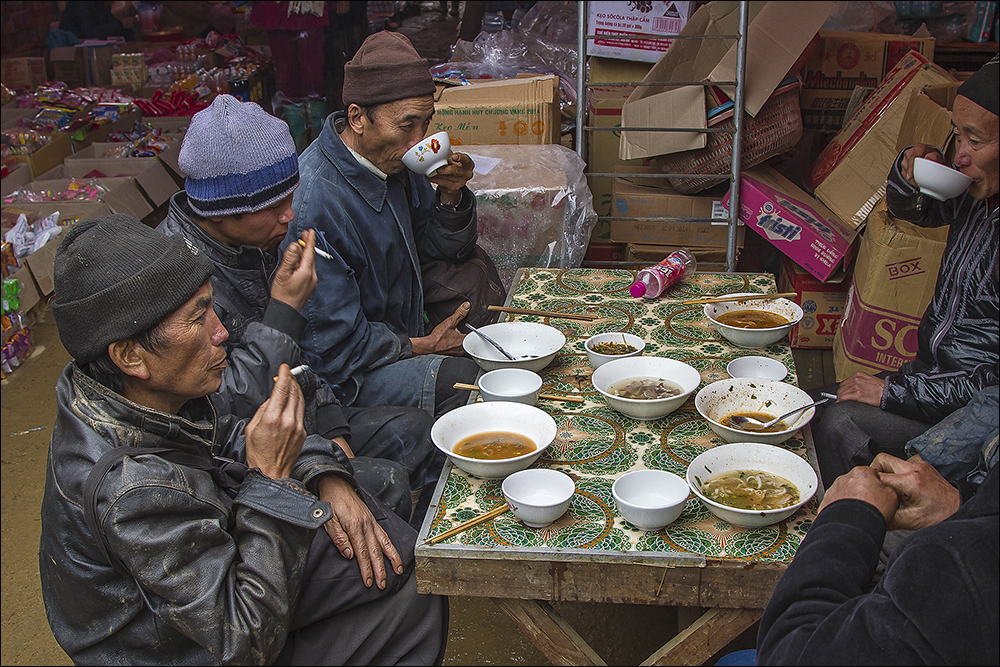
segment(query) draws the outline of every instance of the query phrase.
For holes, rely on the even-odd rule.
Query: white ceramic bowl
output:
[[[539,528],[549,525],[565,513],[575,490],[575,482],[565,473],[549,469],[536,468],[513,473],[504,479],[502,486],[502,492],[513,513],[526,525],[533,528]]]
[[[502,368],[520,368],[537,372],[546,367],[566,343],[565,335],[559,330],[544,324],[529,322],[514,321],[491,324],[478,328],[516,358],[513,362],[502,355],[496,348],[473,332],[468,332],[463,341],[463,349],[474,358],[483,370],[490,371]],[[538,355],[534,358],[519,359],[523,355]]]
[[[480,478],[499,479],[530,466],[552,442],[556,434],[556,423],[549,414],[533,406],[517,403],[496,401],[469,404],[450,411],[436,420],[431,429],[431,438],[435,445],[461,469]],[[513,432],[529,437],[536,445],[535,451],[513,458],[494,460],[477,459],[453,454],[453,448],[463,440],[475,434],[494,431]]]
[[[761,412],[777,417],[813,401],[805,391],[786,383],[752,378],[734,378],[715,382],[706,386],[699,391],[695,400],[696,409],[708,422],[714,432],[728,442],[752,442],[776,445],[786,440],[810,421],[815,413],[815,408],[810,408],[788,418],[789,429],[771,433],[765,433],[735,429],[724,425],[720,422],[733,413],[746,412]]]
[[[676,520],[682,512],[689,493],[688,485],[681,477],[669,472],[658,470],[637,470],[623,474],[614,482],[612,488],[613,496],[620,514],[629,522],[642,530],[653,531],[660,529]]]
[[[639,356],[610,361],[597,368],[592,375],[592,383],[612,408],[629,417],[640,420],[648,420],[661,418],[678,409],[697,388],[701,381],[698,371],[686,363],[662,357]],[[622,380],[640,377],[652,377],[665,379],[678,384],[682,390],[679,395],[661,399],[647,400],[623,398],[609,393],[610,386]]]
[[[923,158],[918,157],[914,160],[913,169],[913,176],[922,193],[942,201],[956,197],[963,193],[969,186],[973,179],[965,174],[942,164]]]
[[[727,373],[734,378],[754,378],[781,381],[787,376],[787,369],[784,364],[772,358],[756,356],[745,356],[733,360],[727,366]]]
[[[450,152],[450,139],[446,130],[426,137],[420,142],[412,147],[403,155],[402,160],[405,166],[416,173],[427,176],[433,176],[436,170],[447,165]]]
[[[763,527],[779,522],[789,517],[810,500],[817,490],[818,481],[816,473],[806,460],[794,453],[779,447],[764,444],[743,442],[714,447],[696,457],[689,465],[686,476],[690,489],[714,515],[734,525],[745,527]],[[710,500],[701,493],[701,485],[715,475],[732,470],[760,470],[781,476],[794,484],[799,493],[799,503],[785,508],[768,510],[752,510],[733,508]]]
[[[783,338],[803,317],[803,309],[791,301],[783,298],[768,300],[764,299],[739,302],[729,302],[704,304],[704,316],[711,321],[722,336],[737,346],[747,348],[763,348],[775,343]],[[749,329],[721,324],[715,318],[727,312],[740,310],[762,310],[781,315],[790,321],[786,324],[778,327],[762,329]],[[753,293],[735,293],[723,296],[745,296]]]
[[[542,380],[538,374],[532,371],[518,368],[505,368],[484,373],[478,380],[479,392],[484,401],[508,401],[530,405],[535,405],[541,390]]]
[[[596,368],[609,361],[637,356],[641,356],[645,348],[645,341],[637,335],[619,332],[607,332],[592,336],[585,341],[585,348],[588,359],[592,366]],[[619,355],[603,354],[593,350],[592,345],[610,342],[624,343],[633,347],[635,351]]]

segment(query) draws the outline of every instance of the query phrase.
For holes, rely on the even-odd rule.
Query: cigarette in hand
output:
[[[332,255],[318,248],[313,247],[316,254],[327,259],[334,259]],[[306,242],[301,238],[296,242],[303,247],[306,247]]]
[[[310,368],[306,363],[301,365],[297,366],[290,371],[293,376],[297,376]],[[274,376],[273,381],[277,382],[279,376]]]

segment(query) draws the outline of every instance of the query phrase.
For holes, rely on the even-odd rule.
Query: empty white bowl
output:
[[[956,197],[964,192],[970,185],[973,179],[961,172],[939,163],[919,157],[914,159],[913,170],[913,176],[922,193],[942,201]]]
[[[535,461],[554,440],[557,430],[555,422],[549,414],[533,406],[517,403],[496,401],[469,404],[455,409],[439,417],[430,430],[432,441],[459,468],[477,477],[489,479],[501,479],[514,472],[525,469]],[[472,435],[489,432],[514,432],[531,439],[536,445],[535,451],[512,458],[493,460],[471,458],[454,454],[453,447]]]
[[[779,522],[789,517],[810,500],[817,490],[818,481],[816,473],[806,460],[794,453],[779,447],[764,444],[744,442],[714,447],[696,457],[689,465],[686,476],[690,489],[714,515],[734,525],[745,527],[762,527]],[[758,470],[781,476],[794,484],[799,494],[799,502],[789,507],[769,510],[753,510],[734,508],[708,499],[701,491],[701,486],[710,478],[718,474],[735,470]]]
[[[484,401],[508,401],[532,405],[536,404],[541,390],[542,380],[538,374],[528,370],[516,368],[507,368],[487,372],[478,379],[479,392]]]
[[[655,470],[639,470],[625,473],[612,484],[612,493],[620,514],[630,523],[643,530],[650,531],[658,530],[676,520],[682,512],[689,493],[688,484],[680,477],[667,471]]]
[[[575,488],[573,480],[567,474],[554,470],[537,468],[513,473],[503,480],[502,491],[511,510],[523,523],[532,528],[539,528],[547,526],[564,514],[568,507]]]
[[[619,332],[607,332],[592,336],[585,341],[585,348],[588,359],[592,366],[596,368],[609,361],[642,355],[645,348],[645,341],[637,335]],[[616,355],[599,353],[593,350],[593,345],[602,343],[624,343],[634,348],[634,351]]]
[[[680,408],[701,382],[701,377],[697,370],[685,363],[663,357],[639,356],[629,358],[612,360],[598,367],[592,375],[592,382],[594,386],[612,408],[629,417],[640,420],[649,420],[661,418]],[[645,400],[619,397],[609,392],[612,385],[623,379],[651,377],[667,380],[678,384],[681,388],[681,394],[661,399]]]
[[[756,356],[745,356],[733,360],[727,366],[727,373],[734,378],[754,378],[781,381],[787,376],[787,369],[784,364],[772,358]]]
[[[723,302],[704,305],[704,314],[714,325],[721,335],[735,345],[746,348],[761,348],[766,347],[782,339],[803,317],[803,310],[792,301],[783,298],[779,299],[762,299],[739,302]],[[787,324],[776,327],[760,329],[751,329],[731,326],[719,323],[716,318],[723,313],[740,310],[761,310],[780,315],[789,320]],[[736,293],[724,295],[735,297],[752,295],[752,293]]]
[[[566,341],[565,335],[559,330],[545,324],[530,322],[515,321],[497,323],[479,327],[479,330],[495,341],[516,359],[511,361],[492,345],[473,332],[468,332],[463,341],[463,350],[472,356],[483,370],[490,371],[502,368],[520,368],[537,372],[546,367],[555,357]],[[532,358],[519,358],[526,355],[536,355]]]
[[[786,419],[789,428],[782,431],[765,433],[731,428],[720,423],[727,417],[735,413],[760,412],[778,417],[798,407],[810,404],[814,400],[804,391],[787,383],[753,378],[733,378],[712,383],[701,389],[695,399],[695,406],[701,416],[705,418],[714,432],[728,442],[750,442],[776,445],[785,441],[810,422],[815,413],[815,408],[809,408]]]
[[[412,147],[403,155],[402,160],[405,166],[416,173],[427,176],[433,176],[438,169],[447,165],[450,154],[450,139],[447,131],[442,131],[427,137]]]

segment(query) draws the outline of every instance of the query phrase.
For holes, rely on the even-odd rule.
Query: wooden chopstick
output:
[[[424,541],[424,544],[435,544],[441,541],[464,531],[474,526],[494,518],[506,512],[510,509],[509,505],[505,502],[504,504],[480,516]]]
[[[520,314],[559,318],[583,321],[595,321],[600,316],[594,315],[567,313],[508,307],[493,305],[489,305],[487,310],[515,314]]]
[[[781,298],[792,298],[798,295],[794,292],[770,294],[761,294],[738,297],[715,297],[698,299],[683,301],[681,305],[693,305],[714,303],[735,302],[740,302],[752,300],[769,300]]]
[[[548,394],[539,394],[539,398],[543,399],[579,403],[583,403],[584,401],[583,397],[577,396],[564,396]],[[453,388],[463,390],[478,391],[479,389],[478,385],[457,382],[453,384]]]

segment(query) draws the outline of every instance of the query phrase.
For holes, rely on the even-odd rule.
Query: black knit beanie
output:
[[[395,32],[381,31],[370,36],[366,39],[351,61],[346,64],[342,94],[345,105],[354,104],[368,106],[434,94],[435,86],[430,73],[427,60],[421,57],[404,35]]]
[[[79,222],[69,228],[56,253],[54,268],[54,298],[52,309],[63,345],[78,363],[87,363],[101,356],[112,342],[133,337],[159,323],[190,299],[212,274],[214,266],[212,261],[181,236],[167,236],[148,227],[129,215],[117,214]]]
[[[996,55],[984,65],[958,88],[957,94],[963,96],[995,115],[1000,116],[1000,77],[997,76],[1000,69],[1000,58]]]

